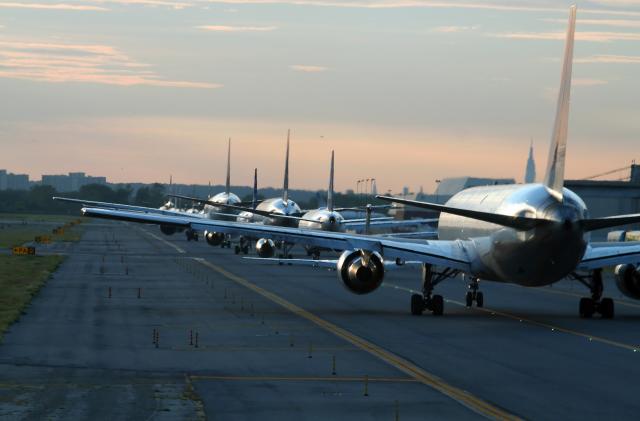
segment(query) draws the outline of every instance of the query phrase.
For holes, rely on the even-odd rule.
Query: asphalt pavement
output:
[[[184,235],[163,236],[157,227],[97,221],[86,224],[84,237],[78,243],[52,244],[46,252],[63,252],[69,257],[10,330],[0,346],[0,418],[5,419],[346,419],[394,420],[504,418],[547,419],[635,419],[640,408],[637,396],[640,303],[621,298],[610,279],[606,284],[606,294],[616,299],[616,318],[583,320],[577,316],[578,299],[587,292],[579,283],[565,281],[550,288],[528,289],[510,285],[480,283],[485,296],[485,309],[467,308],[463,305],[466,286],[460,278],[446,281],[436,288],[445,298],[445,313],[443,317],[409,315],[409,297],[420,285],[420,272],[409,267],[388,273],[382,288],[366,296],[351,295],[340,283],[335,272],[324,269],[263,265],[242,259],[231,250],[212,247],[203,242],[187,242]]]

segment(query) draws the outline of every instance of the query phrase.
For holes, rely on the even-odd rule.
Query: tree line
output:
[[[61,196],[96,201],[136,205],[154,208],[158,208],[168,200],[167,193],[164,185],[157,183],[141,187],[135,191],[129,186],[113,188],[105,185],[95,184],[85,185],[75,192],[58,193],[52,186],[45,185],[35,186],[28,190],[8,190],[0,191],[0,213],[32,213],[77,215],[80,205],[76,204],[51,200],[55,196]],[[367,203],[380,204],[381,202],[369,197],[353,194],[336,193],[334,199],[335,206],[344,207],[361,206]],[[326,192],[320,192],[306,201],[297,203],[304,209],[313,209],[326,205]],[[249,203],[252,199],[251,194],[240,198],[245,202]],[[182,201],[180,207],[189,207],[193,204]],[[263,195],[259,195],[258,199],[264,199]]]

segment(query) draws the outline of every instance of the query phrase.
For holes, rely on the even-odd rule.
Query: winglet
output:
[[[327,196],[327,207],[329,212],[333,212],[334,208],[334,203],[333,199],[334,193],[334,152],[332,149],[331,160],[330,171],[329,184]]]
[[[257,207],[258,193],[257,179],[258,181],[258,171],[256,167],[254,170],[254,181],[253,188],[252,205],[252,209],[256,209]]]
[[[567,31],[560,87],[558,97],[555,120],[552,135],[548,160],[544,183],[552,193],[558,200],[562,200],[562,195],[564,180],[564,175],[567,137],[569,118],[570,95],[574,41],[577,7],[574,5],[570,7],[569,23]]]
[[[226,181],[225,188],[225,192],[228,196],[230,192],[230,154],[231,142],[231,138],[229,138],[228,143],[228,147],[227,166]]]
[[[283,202],[288,203],[289,176],[289,152],[290,134],[290,130],[288,130],[287,137],[286,153],[285,166],[284,178],[283,193]]]

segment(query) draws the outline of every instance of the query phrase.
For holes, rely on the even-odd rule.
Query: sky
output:
[[[403,186],[433,192],[436,178],[467,176],[523,178],[530,142],[533,138],[539,178],[543,174],[554,113],[569,5],[575,2],[559,0],[463,0],[457,1],[411,0],[0,0],[0,167],[38,179],[40,175],[81,171],[117,182],[167,182],[171,174],[178,183],[219,184],[224,182],[227,138],[232,138],[232,184],[251,185],[254,167],[258,167],[260,186],[281,186],[286,134],[291,129],[291,187],[326,190],[331,149],[336,152],[336,189],[355,189],[357,179],[375,177],[379,191],[400,191]],[[579,0],[566,178],[582,178],[629,164],[638,154],[640,130],[640,0]]]

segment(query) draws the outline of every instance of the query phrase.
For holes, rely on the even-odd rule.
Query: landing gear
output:
[[[293,244],[285,243],[287,242],[282,242],[281,245],[282,253],[279,254],[279,258],[282,259],[292,259],[293,257],[290,251],[293,246]]]
[[[187,241],[198,241],[198,232],[192,229],[187,229],[185,232],[185,234]]]
[[[235,254],[238,255],[241,253],[247,255],[249,251],[249,246],[240,244],[235,246],[234,251]]]
[[[483,294],[479,289],[479,278],[472,277],[470,281],[468,286],[468,290],[465,297],[465,302],[467,307],[472,307],[474,300],[478,308],[482,308],[484,303]]]
[[[591,275],[583,276],[573,272],[572,277],[577,280],[590,289],[591,293],[591,297],[584,297],[580,299],[579,308],[579,314],[581,318],[591,318],[595,313],[599,313],[603,319],[612,319],[615,313],[614,308],[614,301],[610,298],[602,298],[603,288],[602,273],[602,269],[598,269],[593,271]]]
[[[448,277],[452,277],[457,275],[458,271],[449,269],[439,273],[434,272],[431,265],[424,264],[422,274],[423,281],[422,286],[422,295],[418,294],[413,294],[411,297],[411,315],[420,315],[426,310],[430,310],[435,317],[443,314],[444,306],[444,301],[442,295],[432,295],[434,287]]]

